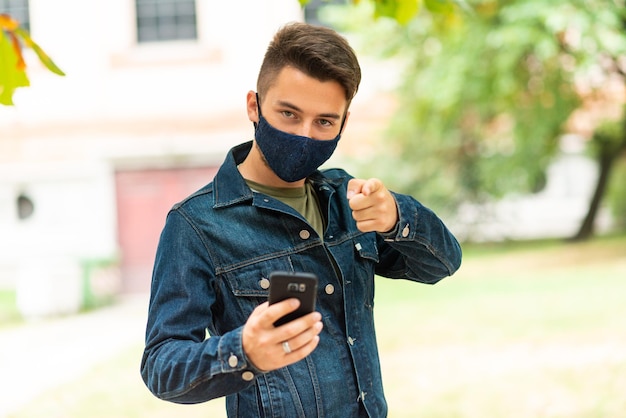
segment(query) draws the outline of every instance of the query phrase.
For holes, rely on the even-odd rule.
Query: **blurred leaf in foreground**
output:
[[[0,14],[0,104],[5,105],[14,105],[13,100],[13,95],[16,89],[20,87],[27,87],[30,85],[26,70],[26,64],[23,56],[22,45],[32,49],[37,55],[45,67],[57,75],[64,76],[64,73],[43,50],[38,44],[34,42],[27,31],[21,27],[17,21],[6,14]]]

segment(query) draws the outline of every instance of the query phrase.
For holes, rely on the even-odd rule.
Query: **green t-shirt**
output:
[[[322,239],[325,227],[317,196],[310,182],[306,181],[304,186],[296,188],[285,188],[271,187],[256,183],[247,179],[246,182],[253,191],[260,192],[277,199],[293,208],[303,216]]]

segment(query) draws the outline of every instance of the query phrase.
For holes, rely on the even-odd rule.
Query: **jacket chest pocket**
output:
[[[238,308],[233,310],[231,306],[226,306],[224,310],[241,316],[238,322],[244,323],[255,308],[262,303],[268,300],[270,284],[269,276],[271,272],[279,270],[293,271],[293,268],[288,257],[283,258],[274,259],[249,265],[241,268],[234,269],[223,275],[223,282],[228,289],[224,291],[232,294],[232,299],[226,295]]]

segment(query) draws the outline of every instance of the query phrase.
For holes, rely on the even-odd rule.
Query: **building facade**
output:
[[[231,146],[252,138],[253,131],[245,111],[245,93],[255,89],[257,72],[270,37],[282,24],[307,19],[317,23],[318,1],[312,1],[305,13],[296,0],[232,0],[225,2],[202,0],[0,0],[0,13],[9,13],[22,21],[33,37],[67,75],[62,78],[45,70],[31,51],[25,51],[31,87],[19,89],[14,95],[15,107],[0,107],[0,286],[18,288],[18,304],[30,316],[74,310],[97,297],[122,292],[147,292],[156,246],[168,210],[175,202],[209,182]],[[352,121],[354,136],[373,129]],[[363,119],[373,120],[369,114],[364,114]],[[360,93],[364,102],[368,93]]]

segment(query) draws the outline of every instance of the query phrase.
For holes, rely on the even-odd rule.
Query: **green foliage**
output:
[[[424,5],[429,12],[447,15],[455,13],[457,7],[468,8],[467,4],[465,0],[370,0],[366,3],[370,3],[373,7],[371,16],[375,19],[384,18],[390,18],[402,25],[404,25],[411,21],[419,12]],[[300,5],[303,7],[311,0],[299,0]],[[350,0],[350,3],[357,5],[362,2],[359,0]]]
[[[602,86],[595,81],[606,79],[612,70],[602,64],[609,58],[626,54],[626,35],[624,31],[624,1],[576,0],[516,0],[498,1],[476,0],[469,2],[473,13],[437,14],[420,14],[404,26],[385,23],[374,28],[369,24],[366,42],[370,51],[376,50],[381,56],[397,59],[405,68],[399,90],[400,104],[384,143],[386,153],[393,152],[385,171],[385,178],[391,173],[398,182],[393,186],[403,191],[421,196],[438,209],[470,199],[476,201],[500,197],[508,193],[538,191],[545,182],[545,170],[558,148],[558,141],[570,116],[582,103],[581,91],[592,91]]]
[[[601,124],[594,132],[592,143],[593,149],[599,157],[610,160],[615,159],[615,168],[609,182],[607,194],[608,205],[618,228],[626,231],[626,125],[626,119],[618,121],[607,121]],[[625,109],[625,118],[626,116],[626,107]]]
[[[626,158],[622,158],[616,166],[609,187],[607,199],[614,220],[618,228],[624,231],[626,230],[626,181],[623,180],[626,179]]]
[[[410,21],[413,16],[417,14],[420,5],[418,0],[408,0],[386,1],[382,1],[374,1],[375,8],[374,13],[374,18],[387,17],[393,18],[401,24],[405,24]]]
[[[624,107],[624,113],[621,120],[607,120],[600,123],[596,128],[591,139],[590,150],[601,166],[609,167],[609,174],[607,174],[607,201],[612,213],[616,228],[626,230],[626,111],[626,107]]]

